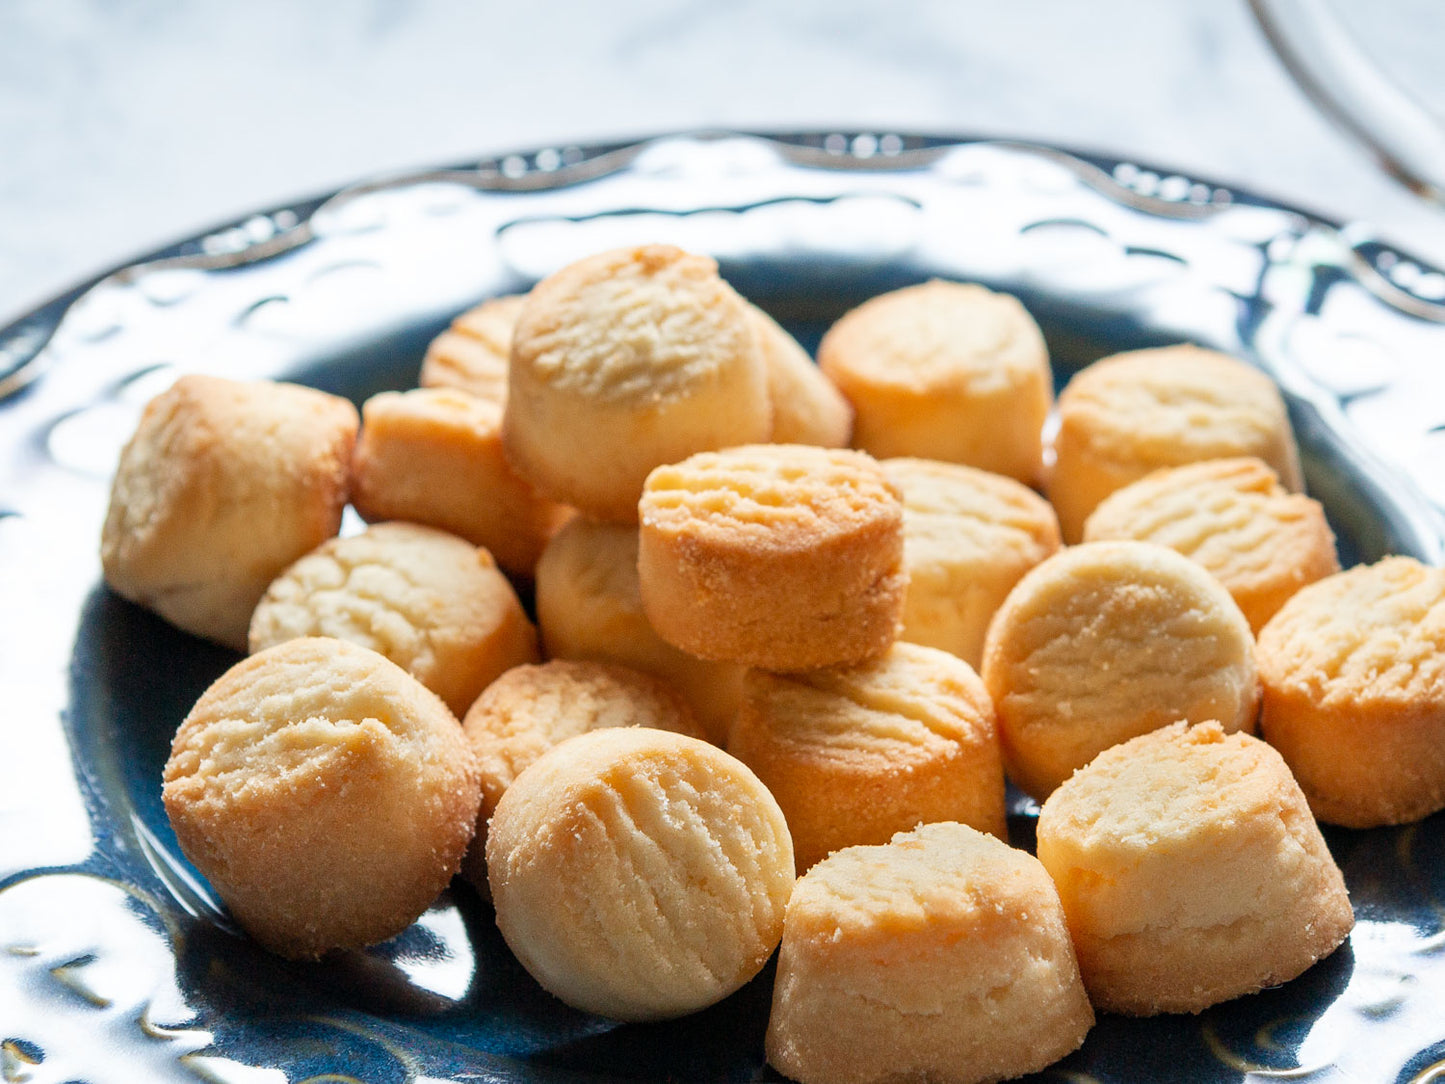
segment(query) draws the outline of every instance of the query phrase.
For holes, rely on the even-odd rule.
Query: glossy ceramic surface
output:
[[[871,294],[934,276],[980,281],[1018,294],[1041,322],[1063,382],[1077,366],[1116,350],[1189,339],[1249,357],[1274,375],[1288,396],[1312,491],[1326,503],[1347,563],[1397,551],[1440,563],[1445,477],[1445,276],[1360,233],[1202,180],[1043,147],[880,133],[679,136],[602,148],[559,147],[366,185],[231,224],[80,288],[0,332],[0,681],[0,1073],[11,1082],[210,1080],[276,1084],[307,1080],[684,1081],[776,1079],[761,1059],[772,970],[712,1010],[669,1024],[621,1026],[566,1009],[535,986],[499,940],[489,907],[459,884],[396,941],[308,966],[274,959],[237,934],[205,884],[180,856],[160,806],[160,772],[174,728],[197,696],[235,657],[174,630],[101,586],[96,552],[110,469],[141,405],[183,370],[299,379],[355,398],[413,383],[424,345],[456,312],[486,296],[518,290],[571,258],[634,240],[666,240],[717,256],[727,277],[812,346],[830,321]],[[1102,1018],[1082,1049],[1037,1078],[1077,1082],[1293,1080],[1416,1082],[1445,1077],[1445,815],[1403,829],[1326,832],[1360,917],[1348,944],[1295,982],[1188,1017]],[[1018,844],[1031,845],[1033,808],[1016,797],[1011,825]]]

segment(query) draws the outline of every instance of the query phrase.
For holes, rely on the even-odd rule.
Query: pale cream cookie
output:
[[[419,374],[419,384],[423,387],[452,387],[504,405],[507,397],[507,377],[513,330],[525,299],[525,295],[509,295],[489,299],[459,315],[450,326],[429,344]]]
[[[441,700],[399,667],[371,650],[337,639],[302,637],[249,657],[228,670],[199,699],[176,734],[164,773],[163,802],[183,852],[218,892],[238,922],[261,944],[286,957],[315,958],[331,949],[360,947],[394,937],[418,917],[455,874],[474,828],[481,794],[476,763],[457,721]]]
[[[980,679],[967,664],[946,652],[900,641],[877,661],[784,675],[751,669],[745,676],[742,706],[727,749],[750,767],[774,795],[787,818],[799,873],[844,846],[882,843],[922,822],[957,821],[1001,837],[1006,837],[1004,777],[992,704]]]
[[[1248,622],[1223,586],[1198,564],[1165,547],[1145,542],[1091,542],[1065,549],[1037,566],[1019,582],[991,623],[981,672],[998,714],[1006,771],[1017,786],[1040,801],[1107,747],[1182,719],[1191,722],[1220,720],[1229,731],[1254,729],[1261,694]]]
[[[1303,588],[1286,603],[1259,634],[1258,655],[1264,690],[1261,733],[1281,753],[1300,783],[1316,817],[1330,823],[1358,828],[1413,822],[1445,807],[1445,571],[1406,557],[1387,557],[1374,565],[1354,567]]]
[[[621,1020],[657,1020],[693,1013],[726,997],[758,973],[778,945],[794,879],[792,850],[784,817],[769,792],[744,765],[709,743],[662,730],[629,727],[595,730],[563,741],[522,771],[504,793],[489,826],[486,856],[498,927],[521,963],[543,987],[574,1008]]]
[[[826,447],[847,447],[852,434],[853,410],[849,402],[792,336],[765,312],[749,302],[748,314],[756,333],[766,368],[773,415],[772,442],[810,444]]]
[[[502,568],[521,576],[530,576],[546,542],[573,512],[542,495],[511,470],[502,448],[502,405],[451,387],[382,392],[363,403],[361,431],[353,459],[353,504],[366,521],[405,520],[444,529],[488,550]]]
[[[395,522],[374,525],[358,535],[332,539],[291,566],[274,581],[252,615],[248,644],[252,653],[301,636],[327,636],[359,643],[391,659],[439,695],[456,715],[461,716],[490,683],[509,668],[537,660],[537,635],[509,581],[498,569],[488,552],[445,532],[414,524]]]
[[[937,822],[895,836],[888,845],[851,847],[835,853],[799,879],[787,909],[766,1042],[768,1063],[800,1084],[894,1084],[903,1080],[934,1084],[984,1084],[1041,1070],[1079,1047],[1094,1022],[1056,892],[1046,872],[1031,855],[963,825]]]
[[[348,466],[357,428],[356,408],[342,398],[298,385],[270,382],[238,382],[205,375],[186,375],[146,405],[134,434],[123,448],[113,481],[101,541],[101,561],[106,581],[116,593],[154,611],[178,628],[244,651],[251,612],[271,581],[292,562],[338,532],[348,489]]]
[[[903,560],[903,517],[900,497],[877,463],[864,453],[799,445],[757,445],[699,454],[651,472],[639,507],[641,522],[638,570],[643,604],[651,624],[665,640],[692,654],[776,670],[794,670],[860,661],[881,654],[896,637],[907,583]]]
[[[1200,563],[1229,589],[1256,634],[1291,595],[1306,585],[1340,570],[1333,536],[1320,503],[1302,494],[1287,493],[1272,470],[1259,459],[1243,458],[1210,460],[1157,471],[1111,494],[1091,513],[1084,526],[1084,541],[1131,539],[1162,544]]]
[[[1189,728],[1181,722],[1107,750],[1066,782],[1045,802],[1037,824],[1037,854],[1058,887],[1088,992],[1097,1009],[1136,1015],[1200,1011],[1210,1005],[1292,979],[1335,949],[1353,928],[1353,914],[1344,883],[1295,780],[1280,755],[1263,742],[1208,721]]]
[[[879,457],[921,457],[971,465],[1033,484],[1041,478],[1043,426],[1052,402],[1052,377],[1046,344],[1036,323],[1016,298],[975,285],[936,280],[877,296],[843,316],[825,335],[818,349],[818,363],[855,407],[854,445]]]
[[[1303,489],[1298,453],[1283,400],[1276,385],[1258,369],[1227,355],[1189,344],[1117,354],[1094,363],[1076,373],[1058,399],[1059,428],[1054,441],[1055,463],[1048,481],[1048,494],[1058,513],[1065,542],[1079,542],[1088,514],[1111,493],[1157,469],[1209,459],[1249,456],[1264,460],[1292,493]]]
[[[1011,478],[960,465],[920,459],[902,458],[882,461],[884,472],[902,493],[904,508],[905,560],[909,578],[901,638],[952,652],[974,667],[980,666],[988,623],[1015,584],[1026,572],[1060,548],[1059,524],[1050,504],[1032,490]]]
[[[644,481],[651,469],[700,451],[770,439],[773,429],[766,370],[745,302],[719,277],[715,261],[663,244],[611,251],[573,263],[538,283],[531,291],[515,326],[509,373],[509,396],[503,432],[507,455],[517,472],[550,496],[599,519],[634,523]]]
[[[686,699],[710,741],[724,746],[738,709],[744,670],[742,664],[701,659],[669,644],[656,633],[643,610],[638,573],[638,527],[604,523],[580,515],[573,518],[552,538],[537,565],[535,587],[536,615],[547,657],[612,662],[636,668],[662,679]]]

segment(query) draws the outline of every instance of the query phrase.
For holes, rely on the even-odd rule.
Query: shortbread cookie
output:
[[[1053,883],[1034,857],[960,824],[936,823],[894,836],[890,845],[849,847],[820,862],[798,881],[787,909],[766,1043],[769,1064],[801,1084],[889,1084],[900,1081],[927,1081],[931,1084],[983,1084],[1040,1070],[1079,1047],[1094,1022]]]
[[[485,898],[490,898],[485,861],[487,825],[502,795],[518,774],[548,750],[567,738],[596,729],[625,726],[653,727],[698,738],[704,737],[685,702],[658,679],[625,667],[601,663],[554,660],[542,664],[516,666],[491,684],[467,712],[462,725],[480,766],[483,797],[472,844],[462,865],[462,873]]]
[[[767,314],[752,304],[747,306],[767,369],[769,392],[773,416],[772,442],[810,444],[826,447],[847,447],[852,434],[853,410],[848,401],[792,336]]]
[[[419,383],[422,387],[452,387],[504,405],[507,397],[507,377],[513,330],[524,300],[524,295],[509,295],[490,299],[458,316],[448,329],[430,343],[420,368]]]
[[[1353,568],[1301,589],[1270,621],[1259,635],[1258,654],[1265,695],[1260,732],[1281,752],[1300,783],[1316,817],[1330,823],[1359,828],[1413,822],[1445,807],[1445,571],[1406,557],[1388,557],[1373,565]]]
[[[776,670],[793,670],[855,662],[881,654],[896,637],[907,581],[903,563],[902,503],[877,463],[864,453],[799,445],[757,445],[701,454],[651,472],[640,505],[639,579],[648,620],[665,640],[692,654]]]
[[[667,643],[655,632],[643,609],[638,576],[638,530],[635,526],[603,523],[577,515],[549,543],[536,568],[535,597],[538,623],[547,657],[615,662],[650,673],[666,682],[687,700],[710,741],[724,746],[739,705],[744,668],[741,664],[700,659]]]
[[[107,583],[118,594],[152,610],[181,629],[243,651],[252,610],[272,580],[291,563],[337,533],[347,496],[348,466],[357,429],[356,409],[343,398],[295,385],[270,382],[240,383],[217,377],[188,374],[148,404],[132,437],[122,450],[113,482],[101,542],[101,561]]]
[[[1221,720],[1228,731],[1254,730],[1260,694],[1249,625],[1226,589],[1198,564],[1169,549],[1149,542],[1092,542],[1062,550],[1027,574],[1013,590],[990,626],[981,673],[997,710],[1006,771],[1019,788],[1040,800],[1106,748],[1176,721]]]
[[[769,439],[773,427],[766,370],[745,302],[719,277],[714,260],[661,244],[603,253],[571,264],[540,282],[529,294],[514,331],[504,435],[507,454],[515,469],[544,492],[599,519],[635,523],[637,503],[648,471],[696,452]]]
[[[1088,992],[1097,1009],[1136,1015],[1200,1011],[1210,1005],[1292,979],[1343,942],[1354,922],[1343,879],[1290,771],[1276,751],[1248,734],[1227,734],[1216,721],[1190,727],[1178,723],[1107,750],[1061,786],[1044,805],[1037,824],[1037,854],[1058,887]]]
[[[499,929],[522,964],[542,986],[571,1006],[617,1020],[655,1020],[690,1014],[722,999],[758,973],[777,945],[795,873],[787,826],[772,796],[743,764],[709,743],[660,730],[632,727],[596,730],[564,741],[522,771],[503,795],[490,824],[486,856]]]
[[[353,643],[325,638],[294,639],[245,659],[226,672],[199,699],[176,734],[164,773],[164,805],[183,852],[219,893],[236,919],[262,945],[287,957],[314,958],[333,948],[354,948],[384,940],[400,932],[424,911],[456,872],[473,830],[481,795],[475,759],[456,720],[440,699],[385,657]]]
[[[352,641],[385,655],[439,695],[458,717],[466,711],[484,688],[507,669],[537,660],[537,636],[512,587],[488,553],[455,536],[416,524],[394,522],[375,525],[357,535],[332,539],[290,567],[272,583],[252,616],[248,641],[252,653],[301,636],[327,636]]]
[[[1304,495],[1285,492],[1273,470],[1256,458],[1210,460],[1158,471],[1111,494],[1088,516],[1083,536],[1086,541],[1132,539],[1165,545],[1200,563],[1226,586],[1257,633],[1286,600],[1303,586],[1340,570],[1333,536],[1320,503]]]
[[[1089,513],[1109,494],[1155,470],[1208,459],[1248,456],[1264,460],[1291,492],[1303,489],[1297,449],[1283,400],[1276,386],[1260,371],[1230,356],[1186,344],[1114,355],[1091,364],[1075,375],[1058,399],[1059,427],[1054,443],[1055,461],[1047,492],[1058,513],[1065,541],[1078,542]]]
[[[952,652],[976,668],[980,665],[988,623],[1011,589],[1026,572],[1060,548],[1059,524],[1051,506],[1034,491],[1010,478],[968,467],[931,460],[901,458],[882,461],[884,472],[902,493],[904,507],[905,561],[909,577],[901,638]]]
[[[568,508],[544,497],[510,469],[501,445],[502,405],[453,388],[426,388],[376,394],[363,404],[363,424],[353,461],[353,505],[367,521],[404,520],[440,528],[488,549],[501,567],[519,576],[530,576],[546,542],[572,513]]]
[[[855,407],[854,445],[879,457],[914,456],[967,464],[1034,484],[1042,471],[1042,428],[1052,402],[1052,380],[1047,347],[1036,323],[1016,298],[972,284],[932,281],[878,296],[846,314],[827,332],[818,349],[819,365]]]
[[[935,821],[957,821],[1001,837],[1006,836],[1004,778],[992,704],[980,679],[967,664],[946,652],[900,641],[877,661],[784,675],[751,669],[745,676],[742,706],[727,749],[750,767],[774,795],[787,818],[799,873],[844,846],[886,843],[897,832]]]

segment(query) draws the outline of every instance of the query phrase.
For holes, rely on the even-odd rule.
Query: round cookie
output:
[[[1445,807],[1445,571],[1406,557],[1388,557],[1373,565],[1355,567],[1304,587],[1285,604],[1259,634],[1258,655],[1264,694],[1260,733],[1284,756],[1320,821],[1357,828],[1409,823]]]
[[[1268,377],[1250,365],[1224,354],[1187,344],[1117,354],[1093,363],[1076,374],[1058,398],[1059,428],[1054,441],[1055,463],[1048,481],[1048,495],[1058,513],[1065,542],[1079,542],[1087,515],[1110,493],[1158,469],[1209,459],[1248,456],[1264,460],[1291,492],[1303,489],[1297,449],[1282,396]]]
[[[286,570],[272,584],[252,615],[248,644],[252,653],[301,636],[326,636],[355,642],[388,657],[441,697],[456,716],[464,713],[484,688],[507,669],[537,660],[537,636],[513,589],[488,552],[445,532],[414,524],[395,522],[375,525],[360,534],[330,540]]]
[[[448,387],[455,388],[504,405],[507,397],[507,377],[513,330],[525,299],[525,295],[508,295],[489,299],[458,316],[449,328],[430,343],[423,360],[418,379],[421,387]]]
[[[708,743],[660,730],[630,727],[597,730],[563,741],[521,772],[503,795],[490,824],[486,855],[498,926],[521,963],[544,988],[575,1008],[620,1020],[657,1020],[695,1012],[729,995],[759,971],[777,946],[793,881],[793,857],[786,822],[771,795],[743,764]]]
[[[855,662],[881,654],[895,638],[907,584],[903,560],[902,505],[897,492],[874,460],[862,453],[800,445],[756,445],[698,454],[650,473],[639,506],[641,521],[638,567],[642,599],[649,620],[663,639],[692,654],[776,670],[793,670]]]
[[[798,881],[787,909],[766,1043],[769,1064],[801,1084],[887,1084],[903,1080],[948,1084],[979,1084],[1039,1071],[1079,1047],[1094,1022],[1053,883],[1033,856],[959,824],[937,823],[895,836],[889,845],[846,848],[818,864]]]
[[[271,581],[288,565],[337,533],[347,496],[348,465],[357,429],[356,408],[342,398],[301,386],[271,382],[240,382],[204,375],[186,375],[146,405],[136,430],[121,452],[102,532],[101,559],[105,580],[116,593],[155,612],[180,629],[244,651],[251,612]]]
[[[1213,1004],[1294,978],[1345,940],[1354,917],[1342,877],[1286,764],[1270,746],[1245,734],[1227,734],[1216,721],[1188,727],[1181,722],[1107,750],[1062,785],[1044,804],[1037,824],[1037,854],[1058,887],[1088,992],[1097,1009],[1136,1015],[1199,1011]]]
[[[706,660],[689,654],[664,641],[653,628],[643,609],[638,574],[638,529],[633,526],[604,523],[576,515],[550,541],[536,567],[535,595],[537,619],[547,657],[621,663],[661,678],[687,700],[710,741],[725,746],[740,700],[744,667],[737,663]]]
[[[359,947],[387,939],[403,930],[424,911],[456,872],[473,830],[481,795],[475,760],[455,718],[440,699],[388,659],[357,645],[334,639],[302,637],[249,657],[228,670],[199,699],[175,735],[164,773],[163,802],[182,849],[225,901],[235,918],[259,943],[284,956],[313,959],[331,949]]]
[[[462,873],[485,898],[490,898],[485,861],[487,825],[502,795],[519,773],[551,748],[570,737],[593,730],[621,726],[652,727],[699,738],[703,736],[685,702],[657,679],[625,667],[593,662],[554,660],[542,664],[517,666],[501,676],[481,694],[465,715],[462,726],[479,764],[483,797],[474,837],[462,866]]]
[[[859,665],[781,674],[752,670],[745,675],[742,706],[727,749],[750,767],[774,795],[787,818],[799,873],[841,848],[861,844],[880,844],[921,823],[957,821],[1006,838],[1004,777],[992,705],[980,679],[967,664],[946,652],[900,641],[878,660]]]
[[[1051,506],[1034,491],[1013,479],[965,466],[924,459],[900,458],[882,461],[884,472],[902,493],[904,509],[905,559],[909,578],[901,639],[946,650],[978,668],[989,621],[1022,575],[1060,548],[1059,524]]]
[[[986,642],[982,675],[997,710],[1006,771],[1019,788],[1040,800],[1106,748],[1180,719],[1193,723],[1217,718],[1229,731],[1254,729],[1260,696],[1252,635],[1242,613],[1222,585],[1194,562],[1162,546],[1140,541],[1087,543],[1062,550],[1024,576],[994,618]]]
[[[1256,634],[1289,597],[1305,585],[1340,570],[1332,533],[1320,504],[1307,496],[1285,492],[1274,472],[1260,460],[1246,457],[1205,461],[1157,471],[1111,494],[1092,511],[1083,528],[1084,541],[1132,539],[1165,545],[1198,562],[1225,585],[1239,606]]]
[[[975,285],[935,280],[877,296],[843,316],[825,335],[818,349],[818,363],[855,407],[854,445],[879,457],[919,457],[967,464],[1034,484],[1042,474],[1042,429],[1052,401],[1052,377],[1046,345],[1036,323],[1016,298]]]
[[[362,405],[363,424],[353,459],[352,501],[359,514],[368,521],[403,520],[440,528],[488,549],[501,567],[520,576],[530,576],[546,542],[572,513],[568,508],[544,497],[512,471],[502,450],[503,405],[453,388],[424,388],[375,394]]]
[[[597,519],[635,523],[636,505],[649,470],[699,451],[769,439],[773,429],[767,374],[745,303],[718,275],[715,260],[661,244],[612,251],[575,262],[538,283],[529,294],[515,327],[509,373],[509,397],[503,431],[507,455],[517,472],[553,498],[576,507]]]
[[[748,316],[753,325],[766,368],[773,416],[772,442],[810,444],[826,447],[846,447],[850,441],[853,422],[853,407],[794,338],[765,312],[748,302]]]

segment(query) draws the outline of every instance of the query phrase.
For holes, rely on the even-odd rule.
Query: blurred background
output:
[[[439,0],[247,0],[0,0],[0,326],[80,279],[213,223],[372,175],[552,144],[596,141],[703,127],[773,130],[841,127],[1016,137],[1108,153],[1248,188],[1335,218],[1370,222],[1386,240],[1445,266],[1445,216],[1385,176],[1361,147],[1317,113],[1271,52],[1244,0],[1020,0],[638,0],[462,3]],[[1436,0],[1383,0],[1339,9],[1363,49],[1422,101],[1445,114],[1445,5]]]

